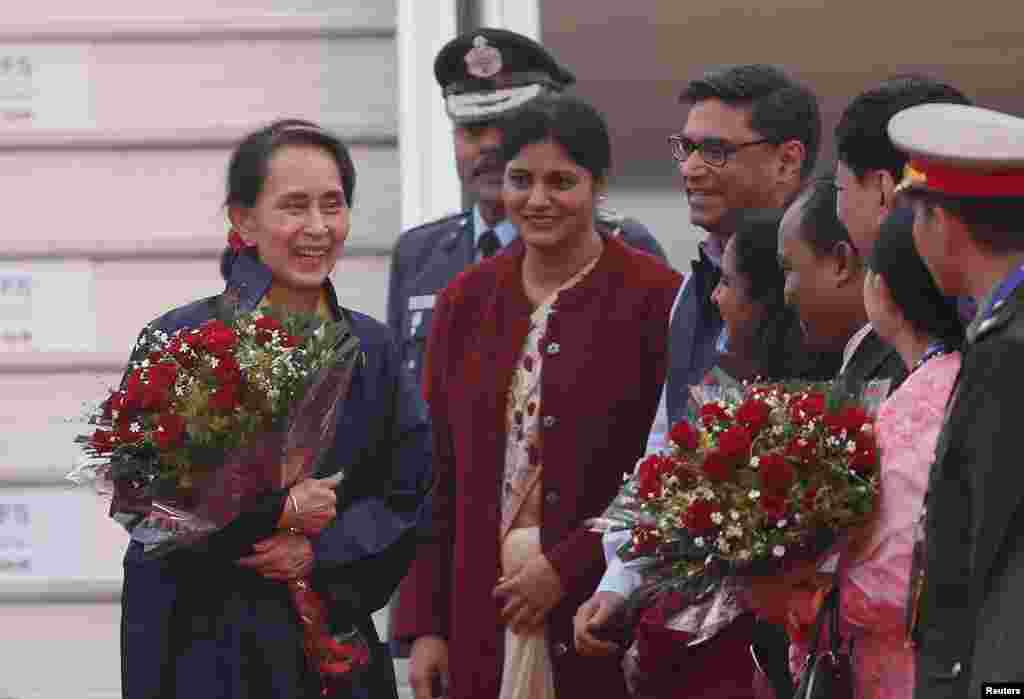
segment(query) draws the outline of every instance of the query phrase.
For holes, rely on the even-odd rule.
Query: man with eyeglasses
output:
[[[814,170],[820,142],[821,122],[816,95],[775,66],[740,65],[712,72],[688,83],[679,100],[690,106],[682,131],[669,137],[670,154],[676,161],[693,224],[708,232],[673,308],[670,333],[668,376],[648,445],[648,454],[665,449],[668,427],[685,417],[689,387],[701,381],[725,347],[722,320],[710,297],[719,280],[721,255],[731,234],[735,213],[747,209],[783,208],[794,199]],[[655,696],[725,697],[754,697],[755,663],[760,663],[780,698],[791,693],[786,654],[787,640],[782,629],[754,622],[752,615],[735,606],[728,620],[715,612],[706,617],[709,627],[722,624],[696,656],[680,641],[678,658],[666,658],[664,682],[656,682]],[[605,536],[610,567],[593,597],[580,608],[576,621],[576,643],[580,653],[607,653],[611,648],[588,633],[608,622],[641,581],[638,573],[625,567],[614,554],[629,532]],[[687,666],[684,674],[673,675],[673,666]]]

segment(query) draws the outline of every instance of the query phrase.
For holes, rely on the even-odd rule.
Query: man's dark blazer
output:
[[[949,406],[948,415],[936,447],[936,459],[930,473],[925,522],[925,575],[916,634],[916,698],[980,697],[982,682],[1024,682],[1024,470],[1021,454],[1021,412],[1018,406],[1024,395],[1024,288],[1019,288],[989,319],[977,318],[968,331],[961,370]]]
[[[841,385],[851,393],[858,394],[869,381],[891,379],[889,393],[896,390],[907,376],[907,367],[896,349],[886,343],[875,331],[871,330],[863,339],[854,352],[847,365],[837,378]]]

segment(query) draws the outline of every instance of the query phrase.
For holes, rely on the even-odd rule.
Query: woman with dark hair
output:
[[[901,699],[912,695],[914,680],[914,654],[905,642],[906,607],[915,530],[945,409],[961,362],[959,351],[964,331],[955,299],[943,297],[913,244],[913,212],[904,208],[895,210],[881,226],[880,235],[868,261],[863,290],[867,314],[875,330],[896,349],[911,375],[881,406],[875,428],[881,455],[880,501],[870,525],[849,536],[837,563],[842,637],[853,649],[855,696],[870,699]],[[795,592],[790,580],[777,579],[770,593],[757,596],[763,615],[789,621],[792,635],[791,665],[795,672],[802,666],[807,655],[806,638],[816,612],[811,591]]]
[[[790,378],[823,379],[833,376],[838,367],[837,354],[817,351],[806,347],[797,312],[785,302],[785,277],[776,257],[776,239],[782,214],[774,210],[744,210],[737,217],[734,233],[727,244],[722,256],[722,276],[711,297],[722,316],[729,347],[718,359],[718,366],[735,378],[776,380]]]
[[[521,237],[504,251],[461,274],[439,298],[432,327],[424,380],[435,436],[437,480],[434,513],[435,536],[421,551],[402,589],[395,637],[414,640],[409,674],[417,699],[429,698],[434,678],[445,677],[451,699],[548,699],[578,696],[627,697],[617,658],[584,658],[572,651],[572,614],[595,586],[603,568],[602,540],[583,523],[601,513],[643,450],[664,377],[669,312],[682,279],[652,256],[639,252],[595,227],[597,200],[607,185],[611,145],[604,119],[589,105],[574,97],[535,99],[505,126],[504,204]]]
[[[298,699],[321,696],[319,677],[307,667],[300,624],[286,582],[307,578],[326,601],[331,624],[356,626],[370,642],[370,666],[341,697],[397,697],[393,669],[385,646],[378,643],[370,614],[385,605],[409,565],[424,515],[431,460],[429,429],[421,399],[408,386],[396,358],[390,332],[376,320],[339,306],[329,275],[341,255],[347,235],[356,174],[345,145],[310,121],[284,120],[248,135],[236,149],[229,164],[226,206],[233,227],[222,263],[226,292],[172,310],[149,325],[165,333],[198,326],[213,317],[222,299],[230,299],[242,313],[266,305],[288,312],[306,312],[349,325],[366,360],[356,365],[346,398],[338,405],[336,439],[318,476],[266,494],[228,526],[209,537],[201,548],[178,550],[156,560],[145,557],[140,543],[132,542],[126,552],[122,608],[122,685],[127,699],[243,698]],[[345,468],[346,476],[336,493],[322,478]]]

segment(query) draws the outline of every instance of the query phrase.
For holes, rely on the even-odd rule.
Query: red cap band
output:
[[[923,160],[914,160],[909,164],[905,182],[912,187],[922,187],[930,191],[953,196],[976,197],[1024,197],[1024,170],[1008,170],[1001,172],[978,172],[930,162]]]

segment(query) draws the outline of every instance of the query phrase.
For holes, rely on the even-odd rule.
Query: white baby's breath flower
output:
[[[694,540],[694,544],[699,548],[704,548],[705,544],[706,543],[704,538],[702,537],[696,537]]]
[[[751,500],[758,500],[761,494],[759,490],[755,489],[754,489],[750,491],[748,495]]]
[[[730,518],[734,521],[738,521],[739,520],[741,515],[740,514],[737,510],[733,509],[731,509],[729,514]]]
[[[221,361],[216,357],[214,356],[210,356],[209,361],[211,368],[212,368],[216,369]]]
[[[861,431],[866,433],[870,433],[872,432],[874,428],[872,423],[868,422],[863,425],[862,424]]]
[[[148,358],[144,359],[140,362],[140,366],[143,368],[148,368],[150,365],[150,361]]]
[[[755,456],[750,459],[749,465],[753,469],[758,469],[760,461],[759,457]]]
[[[129,428],[131,432],[136,433],[141,431],[141,427],[140,423],[136,422],[132,422]]]
[[[772,553],[775,557],[780,558],[784,556],[786,552],[785,547],[781,545],[777,545],[772,549]]]
[[[781,529],[786,527],[788,525],[788,521],[785,519],[780,519],[776,524],[777,528]]]
[[[845,449],[847,453],[852,454],[856,452],[857,446],[855,442],[849,441],[846,445]]]
[[[711,514],[711,519],[714,524],[719,525],[724,521],[724,517],[720,511],[716,511]]]

